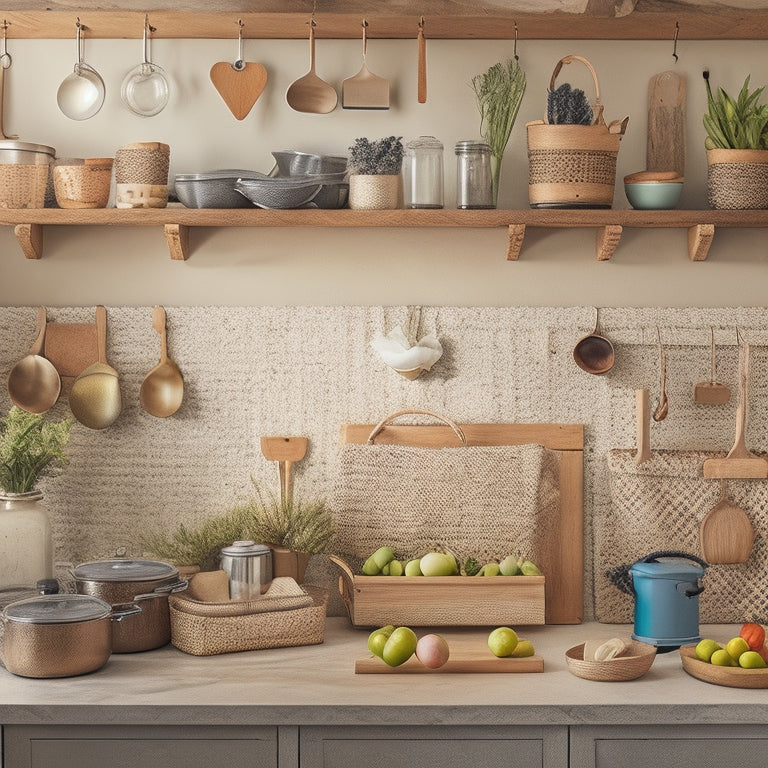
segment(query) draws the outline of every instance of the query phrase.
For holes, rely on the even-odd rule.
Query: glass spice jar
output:
[[[443,144],[433,136],[421,136],[406,143],[403,166],[404,168],[405,206],[414,209],[438,209],[443,208]]]
[[[474,140],[463,140],[456,143],[455,152],[457,159],[457,209],[491,209],[496,207],[493,202],[492,185],[491,155],[489,144]]]

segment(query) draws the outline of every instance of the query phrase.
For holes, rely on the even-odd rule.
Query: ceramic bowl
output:
[[[683,185],[683,181],[638,181],[634,182],[624,182],[625,195],[633,208],[647,210],[655,209],[660,210],[672,209],[676,207],[680,199]]]
[[[653,663],[657,650],[654,646],[634,640],[630,642],[628,651],[624,654],[605,661],[584,661],[584,650],[585,642],[571,648],[565,654],[569,671],[576,676],[584,679],[608,682],[630,681],[639,678],[647,672]]]

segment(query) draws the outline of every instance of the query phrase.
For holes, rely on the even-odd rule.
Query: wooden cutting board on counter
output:
[[[414,656],[400,666],[392,667],[379,658],[371,654],[355,660],[355,674],[419,674],[462,673],[535,673],[544,671],[544,660],[540,655],[518,658],[511,657],[501,658],[495,657],[487,647],[487,633],[475,633],[461,637],[446,636],[450,649],[450,655],[447,663],[437,669],[428,669]]]

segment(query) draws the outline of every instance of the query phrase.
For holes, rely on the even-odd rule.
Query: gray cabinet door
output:
[[[681,726],[625,726],[589,728],[575,727],[571,728],[571,767],[576,768],[654,768],[658,766],[673,766],[677,768],[742,768],[746,765],[764,766],[768,750],[768,737],[764,726]]]
[[[4,731],[4,768],[131,768],[208,768],[231,765],[240,768],[277,768],[277,730],[273,728],[255,728],[231,726],[5,726]]]
[[[379,727],[355,726],[351,727],[301,727],[300,732],[300,768],[394,768],[459,768],[491,766],[495,768],[567,768],[567,727],[540,728],[536,727],[455,727],[443,726]]]

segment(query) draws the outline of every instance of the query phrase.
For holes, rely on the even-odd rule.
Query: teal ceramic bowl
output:
[[[643,182],[624,183],[625,195],[633,208],[646,210],[653,209],[672,209],[676,207],[681,197],[683,182],[679,181],[666,182],[660,181],[641,181]]]

